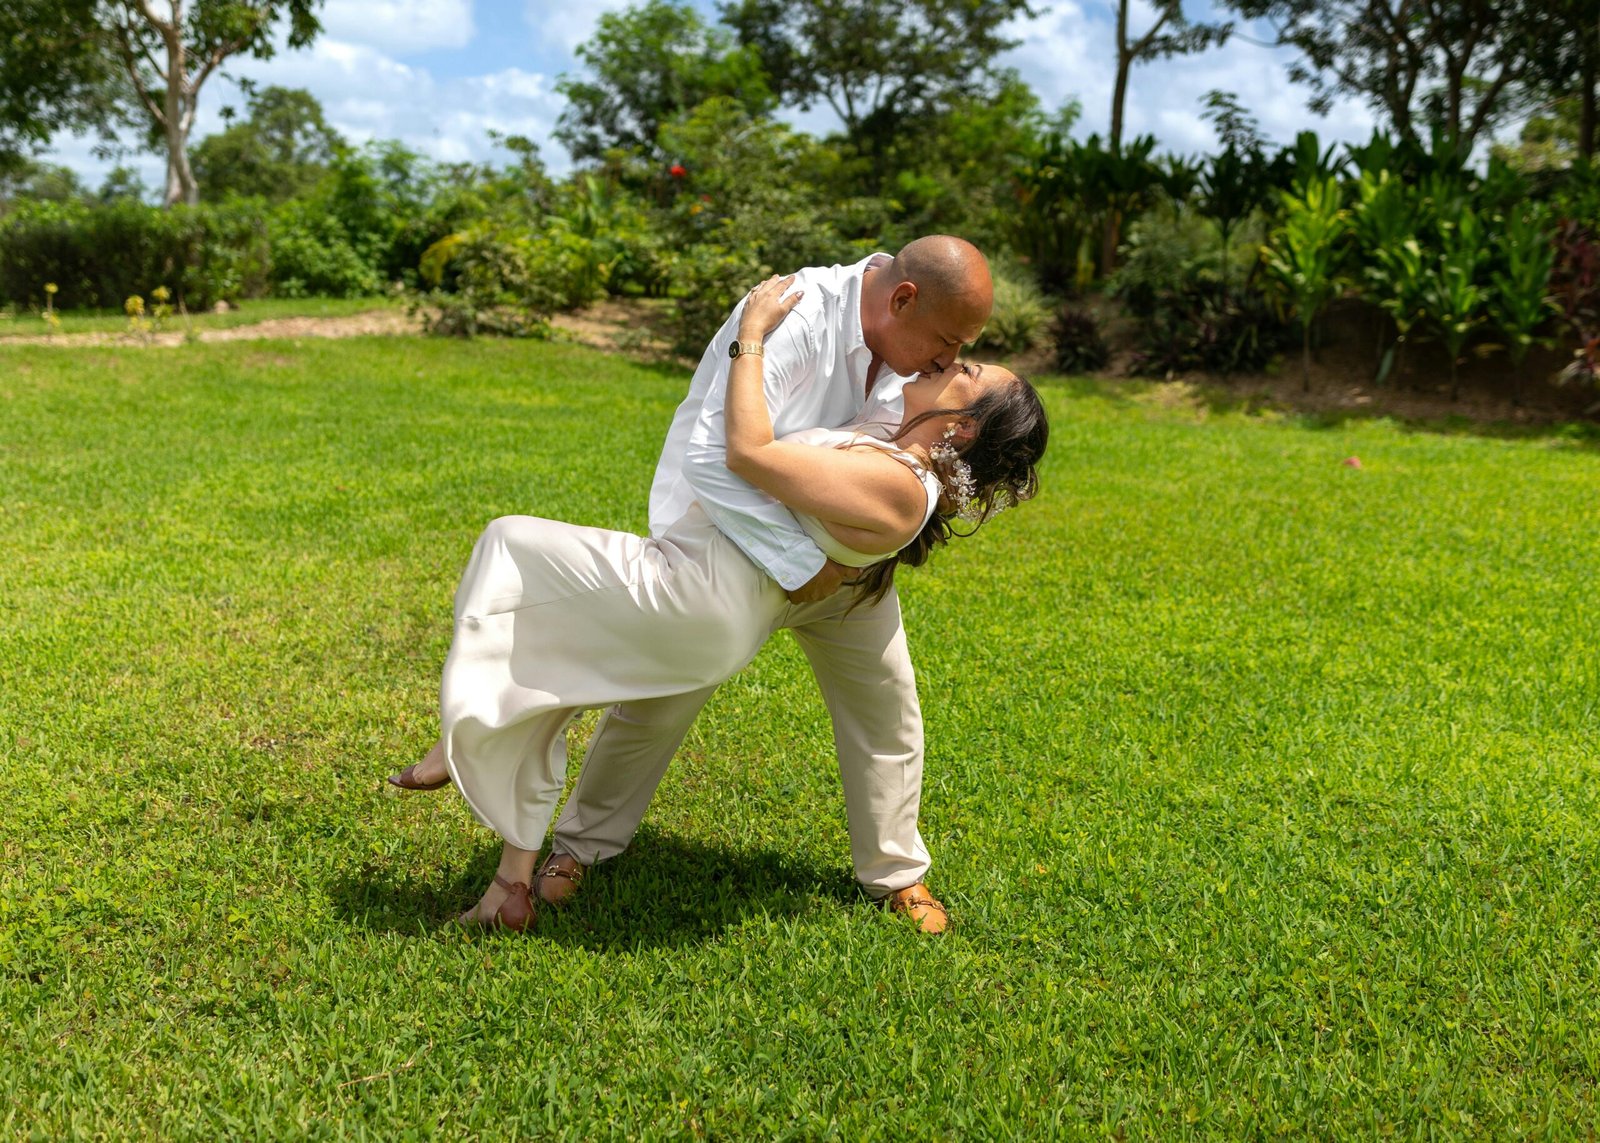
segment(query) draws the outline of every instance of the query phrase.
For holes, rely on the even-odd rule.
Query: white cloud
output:
[[[524,19],[541,43],[558,48],[563,54],[571,55],[578,45],[590,38],[602,14],[627,7],[633,0],[585,0],[579,3],[572,0],[524,0]]]
[[[329,0],[318,14],[326,36],[347,42],[360,43],[388,53],[403,55],[416,52],[467,47],[474,37],[473,0]]]
[[[324,38],[305,52],[284,56],[260,69],[257,81],[308,87],[321,101],[330,124],[354,142],[395,138],[430,156],[445,161],[484,161],[496,154],[488,131],[522,134],[539,141],[550,133],[564,101],[553,92],[550,77],[513,68],[477,76],[437,79],[429,70],[400,62],[367,45],[346,43]]]

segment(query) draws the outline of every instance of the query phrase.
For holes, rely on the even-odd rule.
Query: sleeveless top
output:
[[[893,444],[859,432],[846,429],[809,428],[785,435],[783,441],[823,447],[840,447],[856,444],[869,444],[882,449],[906,465],[919,476],[928,495],[928,505],[920,526],[925,526],[934,513],[943,489],[938,477],[910,455]],[[828,557],[847,567],[865,567],[894,555],[894,551],[875,554],[861,553],[846,546],[829,533],[821,521],[812,516],[795,512],[798,523]]]

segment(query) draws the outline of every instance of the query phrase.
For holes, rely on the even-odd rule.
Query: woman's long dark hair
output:
[[[1037,467],[1048,443],[1048,423],[1043,404],[1035,388],[1020,376],[1012,384],[992,389],[967,408],[931,410],[914,418],[902,426],[893,439],[899,440],[925,420],[953,415],[972,422],[975,432],[957,456],[970,470],[974,491],[965,512],[958,515],[954,507],[952,464],[933,460],[931,466],[946,491],[940,504],[921,531],[895,555],[872,565],[853,581],[858,593],[857,602],[881,600],[892,584],[896,566],[920,566],[952,536],[968,536],[1000,509],[1035,496],[1038,486]],[[971,522],[970,530],[956,531],[952,523],[959,518]]]

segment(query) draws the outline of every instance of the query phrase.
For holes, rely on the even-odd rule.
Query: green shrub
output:
[[[356,247],[338,218],[304,202],[295,202],[287,205],[274,216],[270,236],[273,286],[277,295],[294,297],[311,295],[341,297],[367,296],[381,292],[384,283],[378,271]]]
[[[739,298],[755,284],[775,271],[768,265],[761,263],[756,251],[746,248],[698,243],[682,251],[672,264],[672,280],[676,297],[672,322],[673,348],[685,356],[698,357],[728,317]]]
[[[1110,358],[1110,351],[1102,335],[1098,321],[1089,310],[1065,305],[1057,315],[1051,328],[1056,368],[1066,374],[1093,373],[1105,368]]]
[[[1000,273],[994,278],[994,306],[988,322],[974,345],[976,349],[1004,354],[1021,353],[1036,347],[1043,339],[1050,314],[1047,301],[1034,283],[1027,278]]]
[[[120,308],[125,298],[164,285],[172,291],[174,303],[190,309],[206,308],[218,300],[260,295],[266,288],[269,253],[260,204],[251,200],[164,209],[125,199],[97,206],[79,202],[35,202],[23,204],[0,220],[0,299],[23,305],[42,305],[46,281],[60,287],[53,304],[58,308]]]
[[[426,329],[434,334],[470,337],[480,334],[547,337],[550,312],[569,306],[570,279],[552,270],[561,260],[562,239],[530,234],[524,227],[485,222],[439,241],[422,255],[420,270],[423,278],[435,287],[419,299]],[[448,271],[453,276],[454,290],[440,289]]]
[[[697,356],[728,315],[733,303],[765,274],[813,265],[853,262],[869,251],[842,236],[862,218],[881,218],[881,209],[857,199],[837,199],[828,179],[839,170],[839,154],[780,123],[754,118],[732,100],[713,98],[661,129],[662,149],[681,158],[687,172],[659,214],[659,228],[673,251],[669,294],[675,299],[674,338],[678,351]],[[830,202],[828,210],[818,210],[818,201]]]
[[[1289,329],[1259,294],[1233,291],[1225,304],[1219,283],[1163,294],[1154,312],[1139,323],[1140,336],[1131,371],[1145,376],[1162,376],[1198,371],[1226,374],[1264,372],[1279,358],[1290,338]]]
[[[1133,314],[1144,317],[1154,314],[1164,298],[1201,286],[1222,286],[1221,233],[1216,222],[1187,206],[1162,205],[1144,214],[1129,227],[1120,265],[1107,282],[1111,292],[1122,299]],[[1257,264],[1259,249],[1265,238],[1265,223],[1258,213],[1238,225],[1231,235],[1228,250],[1228,281],[1237,288],[1248,281]]]

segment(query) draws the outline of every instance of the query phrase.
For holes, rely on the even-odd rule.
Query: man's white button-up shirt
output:
[[[652,484],[649,519],[652,535],[662,535],[696,500],[719,528],[786,590],[802,586],[823,568],[825,557],[784,506],[727,470],[724,407],[731,344],[737,337],[742,301],[711,341],[696,370],[688,395],[676,411]],[[901,418],[901,390],[907,380],[884,369],[869,398],[866,391],[872,354],[865,344],[861,320],[861,290],[868,267],[888,264],[888,255],[876,254],[853,265],[801,269],[791,289],[804,290],[804,297],[765,342],[764,388],[775,437],[811,427],[835,427],[867,421],[897,426]]]

